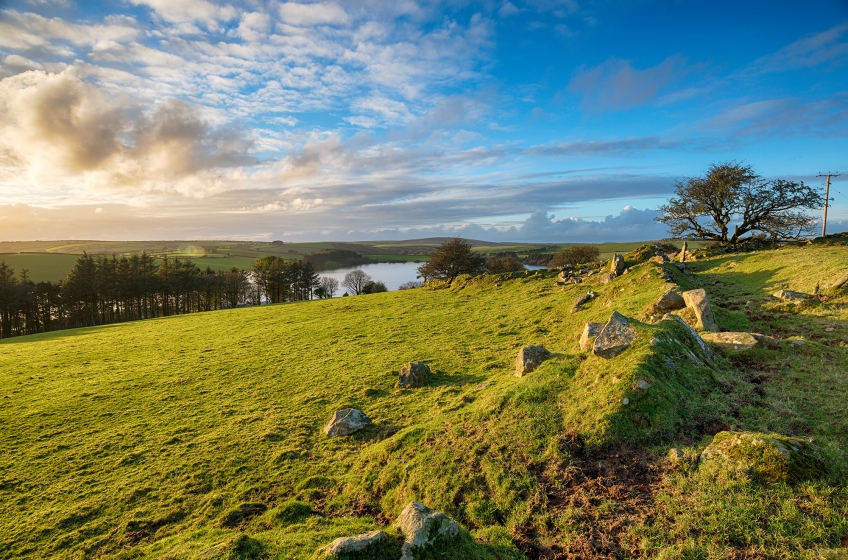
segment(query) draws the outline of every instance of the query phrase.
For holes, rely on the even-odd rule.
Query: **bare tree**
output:
[[[341,284],[355,295],[361,295],[366,284],[373,279],[370,276],[360,269],[356,269],[346,274],[344,279]]]
[[[333,298],[339,286],[339,282],[334,278],[325,276],[320,278],[319,283],[319,288],[323,290],[324,297],[329,298]]]

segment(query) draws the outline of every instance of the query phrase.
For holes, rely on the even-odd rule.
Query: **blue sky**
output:
[[[742,160],[763,175],[821,184],[818,171],[848,170],[848,2],[730,2],[545,0],[481,2],[286,2],[258,0],[129,0],[97,3],[68,0],[0,0],[0,239],[102,238],[339,239],[405,238],[452,234],[492,240],[541,241],[627,240],[663,237],[655,210],[671,193],[675,179],[701,174],[713,161]],[[834,182],[830,232],[848,227],[848,173]]]

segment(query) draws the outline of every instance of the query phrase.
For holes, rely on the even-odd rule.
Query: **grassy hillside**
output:
[[[632,348],[610,361],[580,352],[576,342],[585,321],[605,321],[613,310],[635,319],[667,288],[655,264],[643,264],[606,286],[590,285],[599,296],[575,315],[569,309],[587,285],[555,287],[553,272],[459,280],[449,287],[231,310],[24,337],[0,341],[0,558],[310,558],[316,549],[336,537],[386,527],[413,498],[450,514],[469,532],[446,554],[452,558],[619,557],[709,558],[822,557],[848,535],[848,416],[844,402],[848,387],[848,293],[835,293],[798,307],[773,302],[768,294],[780,288],[812,291],[817,280],[834,278],[847,268],[844,247],[811,247],[720,257],[695,263],[689,277],[667,266],[681,287],[706,287],[722,328],[763,331],[783,339],[782,350],[757,350],[696,365],[683,357],[686,331],[673,322],[634,322],[638,337]],[[663,458],[672,445],[694,458],[716,431],[729,428],[771,431],[814,438],[830,468],[821,478],[800,484],[764,485],[742,473],[718,472],[685,460],[674,466]],[[349,406],[360,408],[374,420],[373,428],[346,438],[328,438],[320,431],[334,410]],[[412,360],[427,361],[436,374],[430,387],[402,390],[394,388],[399,367]],[[525,378],[513,376],[515,355],[524,344],[544,344],[555,356]]]

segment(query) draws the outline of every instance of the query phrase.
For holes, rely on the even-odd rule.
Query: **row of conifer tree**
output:
[[[79,257],[65,280],[57,282],[33,282],[25,269],[18,275],[4,261],[0,261],[0,338],[71,328],[229,308],[266,302],[275,303],[313,299],[318,288],[318,277],[311,263],[271,256],[256,260],[250,272],[233,268],[228,271],[201,270],[192,260],[164,257],[159,259],[145,252],[126,256],[84,255]]]

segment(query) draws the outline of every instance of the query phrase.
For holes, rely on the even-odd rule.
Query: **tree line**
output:
[[[330,278],[319,278],[310,262],[288,261],[276,256],[258,259],[250,271],[233,268],[227,271],[201,270],[192,260],[165,257],[160,260],[145,252],[122,256],[90,255],[86,253],[78,258],[65,280],[57,282],[32,281],[25,269],[19,275],[4,261],[0,261],[0,338],[64,329],[230,308],[245,305],[258,305],[263,302],[276,303],[332,297],[339,283]]]

